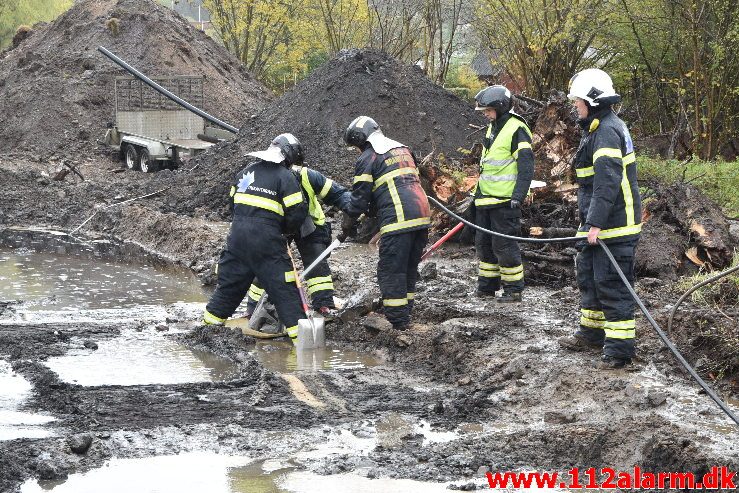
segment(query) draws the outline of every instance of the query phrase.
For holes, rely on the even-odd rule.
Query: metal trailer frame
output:
[[[163,167],[171,166],[176,167],[183,161],[203,152],[224,137],[224,131],[205,126],[205,120],[156,91],[137,78],[120,76],[115,79],[114,88],[115,110],[115,125],[109,132],[106,140],[119,151],[129,169],[140,169],[146,172],[154,172]],[[157,83],[173,93],[198,105],[203,105],[204,78],[200,76],[171,76],[156,78]]]

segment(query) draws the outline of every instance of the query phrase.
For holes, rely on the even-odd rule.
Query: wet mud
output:
[[[243,152],[264,147],[272,136],[290,129],[305,143],[309,165],[349,184],[354,156],[341,142],[343,126],[361,113],[376,117],[391,136],[409,144],[421,155],[440,150],[450,157],[477,139],[468,123],[483,124],[470,105],[430,82],[417,70],[371,50],[343,53],[271,104],[272,96],[222,49],[171,12],[149,0],[82,1],[52,24],[37,27],[25,41],[0,55],[0,106],[17,117],[4,127],[0,168],[0,278],[0,491],[108,491],[142,470],[138,491],[181,487],[176,477],[163,486],[145,478],[147,467],[191,469],[210,464],[225,492],[394,491],[484,488],[485,471],[568,469],[572,467],[704,472],[714,464],[739,469],[738,430],[688,378],[641,317],[637,316],[639,357],[633,369],[602,372],[594,368],[598,355],[565,353],[555,341],[575,329],[579,317],[570,246],[526,248],[524,254],[528,284],[522,305],[506,306],[473,297],[477,264],[472,247],[446,246],[422,267],[412,327],[404,332],[394,331],[377,312],[376,247],[350,243],[331,256],[337,294],[350,309],[327,328],[328,348],[320,354],[297,355],[280,341],[266,344],[231,329],[199,326],[198,320],[214,278],[214,265],[229,228],[228,181],[243,164]],[[151,75],[181,74],[187,66],[209,79],[207,110],[243,128],[236,141],[220,144],[187,167],[151,174],[122,172],[122,163],[97,144],[112,113],[110,83],[119,70],[93,53],[95,44],[104,44]],[[666,190],[654,204],[640,246],[638,291],[663,327],[676,293],[670,281],[693,269],[685,251],[695,245],[698,257],[725,265],[731,246],[726,222],[708,214],[716,208],[691,191]],[[738,411],[739,365],[736,346],[736,313],[686,303],[672,336],[687,358]],[[526,226],[574,227],[575,206],[559,197],[527,207]],[[548,140],[573,145],[572,135],[543,136],[539,156]],[[121,37],[106,23],[113,17],[120,21]],[[54,101],[28,95],[60,94]],[[173,456],[194,460],[172,466]],[[124,476],[97,475],[109,468]],[[71,166],[82,174],[59,174]],[[77,482],[87,474],[92,487]],[[701,207],[685,207],[688,198]]]
[[[739,466],[736,429],[694,385],[678,372],[649,329],[639,322],[639,359],[633,370],[596,371],[596,355],[566,353],[556,343],[556,337],[570,333],[577,320],[577,292],[573,289],[529,288],[520,307],[504,306],[472,296],[476,262],[469,248],[452,248],[423,269],[411,330],[396,332],[376,313],[368,313],[377,294],[374,276],[377,252],[373,246],[347,245],[332,257],[338,294],[352,294],[341,301],[361,307],[352,316],[327,325],[328,351],[345,352],[343,362],[299,365],[297,356],[277,342],[265,344],[230,328],[199,326],[200,303],[161,304],[159,312],[131,307],[111,318],[83,321],[24,321],[18,317],[26,312],[20,300],[7,300],[0,318],[0,357],[18,378],[26,379],[32,389],[16,410],[55,418],[39,426],[48,434],[0,441],[0,491],[34,491],[36,481],[58,481],[59,489],[76,484],[77,474],[93,471],[112,460],[144,460],[191,453],[211,453],[254,460],[289,460],[289,466],[272,489],[229,489],[223,491],[306,491],[313,474],[329,488],[340,477],[360,490],[365,480],[397,492],[431,482],[445,488],[483,488],[486,470],[567,470],[572,467],[611,467],[628,471],[636,463],[646,470],[706,472],[713,465]],[[174,343],[197,355],[209,355],[229,370],[214,377],[173,383],[84,384],[64,378],[50,368],[61,358],[80,358],[113,344],[122,348],[132,335],[163,346]],[[150,382],[180,370],[175,364],[150,371]],[[261,473],[243,483],[255,488]]]

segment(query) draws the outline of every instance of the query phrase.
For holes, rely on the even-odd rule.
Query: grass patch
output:
[[[731,218],[739,218],[739,166],[739,162],[709,161],[702,161],[694,159],[688,163],[684,164],[677,160],[667,160],[642,155],[638,157],[639,174],[640,181],[655,179],[668,184],[682,181],[691,183],[720,205],[725,215]]]
[[[691,294],[692,301],[699,304],[710,305],[733,306],[739,303],[739,271],[736,271],[719,280],[700,288]],[[689,277],[683,277],[678,282],[678,288],[682,291],[686,291],[695,285],[723,272],[739,265],[739,252],[735,252],[731,266],[721,271],[716,271],[703,273],[699,273]]]

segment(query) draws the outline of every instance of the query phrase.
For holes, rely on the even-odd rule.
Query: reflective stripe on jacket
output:
[[[637,170],[633,142],[625,123],[609,107],[596,113],[581,123],[584,129],[582,141],[573,161],[578,184],[578,205],[581,223],[577,235],[586,236],[590,226],[601,228],[599,237],[608,243],[629,240],[641,233],[641,202],[637,180]]]
[[[371,204],[377,211],[381,234],[391,234],[430,227],[430,208],[425,193],[422,188],[413,156],[407,147],[394,148],[384,154],[377,154],[369,144],[355,164],[355,174],[350,203],[346,210],[352,217],[356,217],[368,211]]]
[[[242,220],[255,220],[275,223],[285,233],[296,233],[307,215],[307,208],[298,182],[292,172],[283,166],[259,160],[245,167],[235,176],[230,192],[234,207],[234,222]]]
[[[475,207],[486,207],[495,206],[509,202],[513,198],[522,202],[528,192],[533,174],[533,153],[531,143],[531,132],[524,120],[514,113],[508,113],[488,126],[480,162],[480,176],[475,191]]]
[[[293,167],[293,171],[299,176],[302,188],[307,196],[308,212],[316,226],[322,226],[326,223],[325,215],[322,208],[321,203],[325,203],[330,206],[335,205],[340,209],[344,208],[348,205],[349,199],[349,194],[346,188],[336,183],[319,172],[304,166],[302,167]]]

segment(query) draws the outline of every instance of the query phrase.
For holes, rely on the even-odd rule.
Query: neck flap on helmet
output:
[[[285,157],[282,151],[279,147],[274,145],[270,145],[266,150],[260,151],[254,151],[246,154],[248,156],[252,156],[265,161],[277,164],[279,164],[285,161]]]
[[[388,138],[384,136],[384,134],[379,130],[372,133],[367,139],[369,143],[378,154],[384,154],[392,149],[400,147],[406,147],[401,143],[396,141]]]

